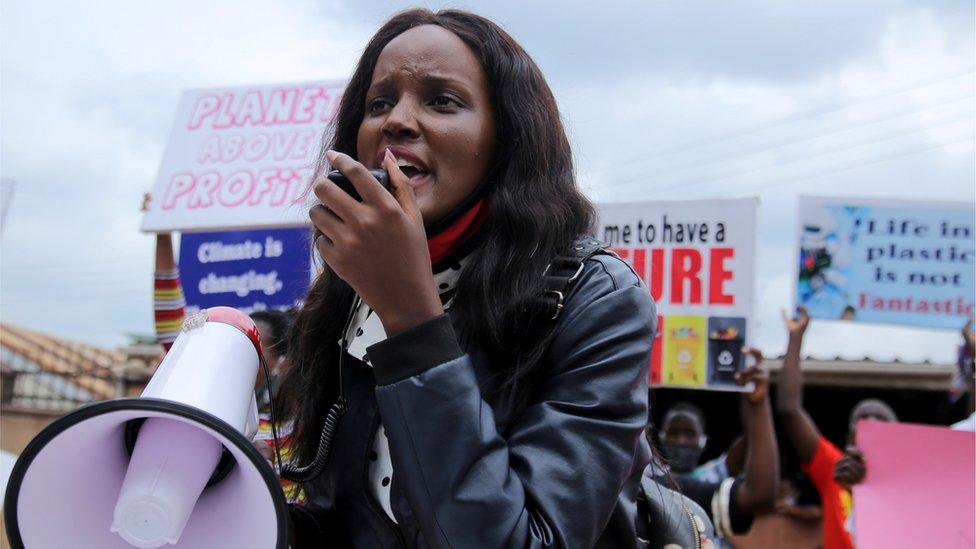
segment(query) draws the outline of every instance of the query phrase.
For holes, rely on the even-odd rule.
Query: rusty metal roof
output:
[[[88,400],[98,400],[115,397],[118,389],[112,380],[117,377],[116,369],[125,362],[125,356],[121,353],[63,339],[5,323],[0,323],[0,367],[5,374],[21,373],[32,374],[37,383],[50,379],[44,386],[44,391],[50,399],[59,396],[71,401]]]

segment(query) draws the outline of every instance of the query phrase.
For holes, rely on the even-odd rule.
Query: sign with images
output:
[[[310,232],[304,228],[281,229],[210,233],[187,233],[181,237],[179,269],[187,305],[187,315],[202,309],[217,306],[228,306],[237,308],[248,314],[255,311],[270,309],[286,309],[300,305],[310,284],[311,273]]]
[[[929,328],[959,329],[974,314],[976,241],[973,204],[957,203],[801,196],[799,201],[798,262],[796,281],[796,303],[805,306],[812,317],[874,323],[896,324]]]
[[[307,224],[307,211],[303,201],[326,125],[333,119],[345,86],[345,82],[308,82],[185,91],[178,105],[175,120],[153,190],[153,200],[142,221],[141,230],[145,232],[224,230],[242,228],[277,227]]]
[[[618,255],[630,264],[647,286],[657,306],[657,331],[650,364],[651,385],[706,389],[741,390],[733,376],[747,364],[742,352],[753,329],[753,311],[757,201],[753,198],[722,200],[662,201],[598,205],[597,238],[610,243]]]

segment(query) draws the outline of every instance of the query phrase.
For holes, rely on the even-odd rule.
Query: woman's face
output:
[[[380,167],[386,148],[391,150],[415,190],[417,202],[426,224],[436,223],[460,204],[483,180],[493,159],[495,147],[495,131],[487,79],[479,61],[462,40],[450,31],[434,25],[423,25],[404,32],[388,43],[379,55],[365,100],[365,113],[357,135],[357,159],[368,168]]]

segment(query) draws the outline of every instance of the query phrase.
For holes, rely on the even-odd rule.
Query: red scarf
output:
[[[488,211],[486,198],[482,198],[476,202],[462,215],[444,230],[432,237],[428,238],[428,247],[432,265],[435,265],[450,255],[475,234],[483,224],[487,217]]]

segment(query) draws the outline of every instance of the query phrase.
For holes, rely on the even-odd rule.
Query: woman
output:
[[[335,167],[351,180],[364,201],[357,202],[321,174],[312,187],[320,203],[309,212],[317,233],[315,244],[327,267],[311,288],[293,328],[292,365],[284,397],[295,401],[296,462],[313,461],[329,408],[340,398],[348,408],[335,430],[334,447],[324,472],[305,486],[310,504],[291,513],[298,547],[334,546],[344,535],[356,547],[543,547],[637,546],[635,496],[650,452],[641,434],[647,418],[647,366],[656,315],[648,291],[625,263],[603,252],[586,259],[564,296],[551,329],[537,302],[546,285],[545,271],[591,228],[593,209],[575,187],[571,154],[554,99],[538,67],[513,39],[489,20],[465,12],[413,10],[399,14],[384,25],[368,44],[341,101],[331,138],[324,144],[318,174]],[[389,172],[392,191],[386,192],[366,169],[381,167]]]

